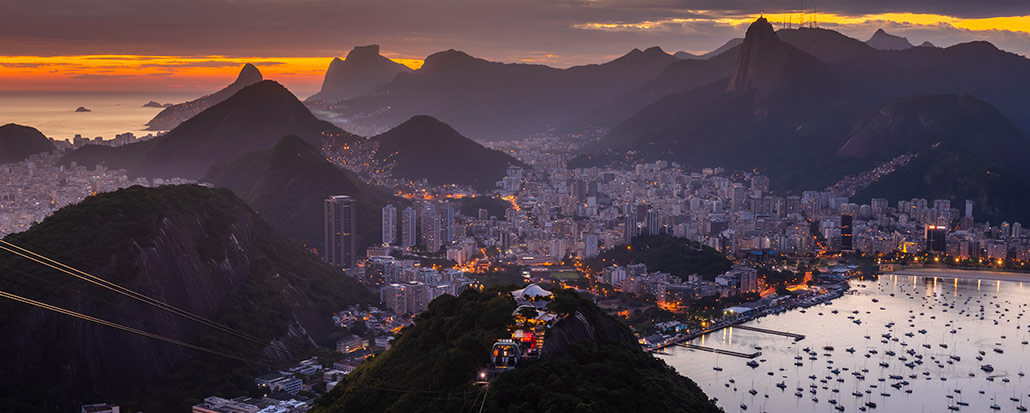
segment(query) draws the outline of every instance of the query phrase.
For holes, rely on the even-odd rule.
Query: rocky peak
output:
[[[244,65],[234,83],[235,84],[248,85],[263,81],[263,77],[259,70],[251,63],[248,63]]]
[[[350,51],[346,57],[347,60],[356,59],[376,57],[380,56],[380,47],[377,45],[369,45],[365,46],[356,46]]]
[[[782,59],[785,52],[789,47],[778,39],[772,25],[763,17],[759,17],[747,30],[736,69],[728,87],[728,91],[735,92],[744,92],[756,89]]]

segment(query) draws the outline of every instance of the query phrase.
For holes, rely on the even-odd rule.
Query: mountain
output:
[[[729,77],[733,74],[739,63],[742,38],[735,38],[711,53],[671,64],[658,76],[638,87],[610,101],[589,110],[584,114],[563,125],[562,130],[573,132],[600,126],[610,128],[638,113],[661,98],[695,89]],[[835,31],[813,28],[783,29],[776,32],[776,36],[785,43],[824,62],[842,62],[861,57],[874,57],[875,50],[859,40],[847,37]]]
[[[924,95],[900,99],[881,106],[857,125],[837,152],[841,158],[866,158],[884,161],[902,153],[912,153],[934,146],[946,151],[963,154],[980,159],[989,159],[1000,166],[1022,171],[1030,178],[1030,166],[1025,162],[1026,154],[1030,154],[1030,139],[994,106],[968,95]]]
[[[889,34],[881,28],[879,28],[866,43],[873,48],[880,50],[902,50],[912,48],[913,46],[906,38]]]
[[[826,75],[814,72],[822,70],[822,63],[814,57],[779,39],[772,26],[764,17],[761,17],[748,28],[736,68],[727,85],[727,91],[733,93],[754,93],[758,99],[772,98],[774,94],[792,93],[792,87],[811,82],[813,77],[817,79]]]
[[[0,255],[0,265],[11,274],[0,282],[4,291],[241,358],[251,363],[214,355],[6,300],[0,303],[0,349],[17,356],[0,365],[0,404],[4,411],[70,411],[87,402],[114,401],[133,411],[181,411],[210,394],[247,394],[253,387],[253,376],[267,371],[263,365],[275,365],[311,353],[316,342],[326,344],[331,329],[328,314],[350,305],[371,303],[373,299],[362,287],[275,232],[258,215],[228,190],[185,185],[145,188],[137,186],[89,197],[80,203],[64,207],[26,232],[6,236],[5,240],[254,337],[253,342],[101,288],[11,254]]]
[[[391,169],[393,176],[415,180],[426,179],[433,185],[455,184],[469,186],[488,191],[494,187],[496,182],[505,176],[507,167],[511,165],[522,165],[519,161],[500,151],[489,149],[463,136],[450,126],[430,116],[420,115],[410,119],[383,134],[370,138],[375,146],[375,160]]]
[[[629,329],[572,290],[555,291],[553,301],[547,305],[561,317],[547,333],[539,360],[523,360],[512,370],[500,374],[486,388],[473,385],[478,371],[488,363],[492,343],[499,338],[512,336],[507,327],[515,325],[512,315],[517,305],[507,292],[490,289],[482,292],[469,288],[456,297],[444,295],[431,302],[427,311],[418,316],[414,325],[402,331],[390,349],[359,367],[316,403],[313,412],[358,411],[396,411],[417,412],[460,411],[462,406],[480,404],[479,410],[489,412],[528,411],[668,411],[711,412],[720,411],[691,380],[680,375],[662,361],[642,351]],[[416,388],[420,391],[397,391]]]
[[[202,178],[212,165],[231,161],[244,153],[271,148],[284,136],[294,134],[319,147],[325,139],[343,143],[361,139],[317,118],[287,89],[273,81],[261,81],[242,89],[234,95],[191,118],[164,135],[151,140],[117,147],[99,147],[87,145],[68,154],[62,159],[62,163],[76,162],[85,166],[102,162],[113,168],[126,168],[133,176]]]
[[[373,91],[389,82],[398,73],[404,73],[412,71],[405,66],[379,55],[379,45],[357,46],[351,50],[344,60],[335,57],[331,62],[327,71],[320,91],[306,100],[315,101],[335,102],[345,99],[357,97]]]
[[[938,46],[936,46],[932,43],[928,41],[925,41],[918,46],[920,47],[924,47],[935,48]]]
[[[983,188],[1021,187],[1030,180],[1030,168],[1020,158],[1030,151],[1025,133],[1030,107],[1020,96],[1030,92],[1030,85],[992,80],[1030,77],[1030,59],[999,50],[987,42],[972,42],[941,49],[921,47],[890,51],[875,50],[829,30],[811,29],[774,31],[761,18],[750,27],[730,77],[662,97],[614,126],[593,150],[574,160],[572,166],[596,165],[619,160],[671,160],[696,168],[718,165],[740,170],[757,169],[771,177],[776,190],[796,191],[828,187],[846,175],[856,176],[903,155],[917,155],[914,161],[860,190],[857,197],[934,197],[969,196],[983,206],[982,217],[1022,217],[1025,213],[1015,208],[1019,196],[1011,191],[988,191]],[[941,168],[926,160],[938,160],[956,168]],[[965,179],[979,175],[991,179]]]
[[[541,65],[499,63],[473,57],[463,52],[452,50],[432,54],[425,59],[421,68],[410,73],[399,73],[377,94],[349,99],[327,108],[335,116],[347,119],[350,128],[378,133],[415,115],[427,114],[450,124],[477,139],[506,138],[549,129],[602,102],[608,101],[654,77],[677,59],[656,47],[643,50],[636,49],[608,63],[558,69]]]
[[[226,87],[212,94],[184,103],[168,106],[146,124],[147,130],[158,131],[171,130],[184,121],[227,99],[245,87],[263,80],[261,73],[254,65],[247,63],[242,68],[235,81]]]
[[[711,58],[722,54],[729,50],[734,48],[738,46],[743,42],[744,38],[733,38],[728,41],[719,47],[711,51],[704,54],[698,56],[699,59],[706,60]]]
[[[319,250],[324,247],[324,200],[331,195],[351,195],[357,202],[357,244],[359,252],[381,241],[381,209],[387,204],[392,203],[396,206],[405,205],[407,201],[390,195],[380,188],[364,183],[358,176],[334,166],[323,157],[319,148],[293,135],[282,138],[272,149],[245,154],[227,165],[214,167],[204,180],[217,186],[229,188],[258,212],[266,222],[283,234]]]
[[[683,51],[677,51],[672,55],[678,59],[682,60],[695,59],[699,59],[699,56],[694,54]]]
[[[10,123],[0,127],[0,164],[5,163],[19,162],[26,159],[31,155],[40,153],[53,151],[55,147],[52,141],[51,141],[35,128]]]
[[[776,31],[776,36],[785,43],[822,61],[827,63],[847,61],[858,58],[870,58],[876,54],[876,49],[862,41],[847,36],[835,31],[826,29],[801,27],[796,29],[783,29]]]

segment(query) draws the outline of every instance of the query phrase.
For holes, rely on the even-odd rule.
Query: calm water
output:
[[[1017,405],[1030,405],[1030,377],[1021,377],[1020,372],[1030,373],[1030,359],[1024,354],[1030,347],[1022,342],[1030,339],[1030,317],[1024,317],[1030,298],[1030,283],[887,275],[871,281],[852,281],[854,295],[845,295],[832,303],[762,318],[746,325],[807,335],[804,340],[729,328],[692,341],[696,344],[749,353],[761,346],[760,366],[753,369],[745,365],[747,359],[673,347],[662,358],[684,375],[692,378],[728,412],[746,411],[739,405],[746,404],[748,412],[834,412],[834,399],[849,412],[860,411],[859,407],[872,400],[878,406],[868,411],[893,412],[947,412],[950,405],[968,412],[989,412],[992,404],[997,403],[1003,411],[1016,411]],[[910,368],[904,365],[917,359],[909,350],[922,357],[923,364]],[[983,364],[992,364],[995,370],[989,374],[980,369]],[[816,353],[814,361],[803,350],[806,346]],[[863,381],[851,373],[865,369]],[[897,389],[890,385],[904,381],[910,383]],[[785,389],[777,388],[776,383],[785,383]],[[802,366],[794,365],[800,355]],[[983,351],[983,361],[975,359]],[[862,321],[857,325],[849,317]],[[801,398],[794,395],[801,388]],[[832,352],[823,346],[834,346]]]
[[[89,138],[100,136],[106,139],[111,139],[117,134],[129,132],[142,136],[152,132],[143,132],[145,123],[159,112],[161,108],[145,108],[141,106],[152,100],[162,103],[180,103],[196,97],[196,94],[143,92],[135,93],[38,92],[0,92],[0,125],[12,122],[36,128],[49,137],[60,139],[72,138],[77,133]],[[93,111],[88,113],[78,113],[74,110],[81,105]]]

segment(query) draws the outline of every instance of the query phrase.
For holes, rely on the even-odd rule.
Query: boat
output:
[[[989,364],[986,364],[981,366],[981,370],[982,370],[989,373],[994,371],[994,370],[993,366]]]
[[[757,368],[759,365],[759,363],[753,360],[746,362],[746,365],[753,368]]]
[[[719,371],[723,371],[723,368],[717,366],[712,368],[714,369],[712,370]]]

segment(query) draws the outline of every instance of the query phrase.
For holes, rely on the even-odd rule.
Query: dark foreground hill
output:
[[[442,296],[431,302],[428,311],[419,316],[415,325],[404,330],[390,349],[363,364],[320,400],[313,412],[356,411],[395,411],[418,412],[458,411],[469,406],[491,412],[586,411],[597,412],[662,411],[691,412],[715,412],[719,410],[690,379],[681,376],[663,362],[642,351],[628,328],[570,290],[557,292],[549,308],[563,316],[548,332],[540,360],[522,362],[515,370],[499,375],[486,389],[472,385],[478,371],[487,362],[491,345],[507,333],[516,304],[506,292],[490,289],[483,292],[469,288],[456,297]]]
[[[320,147],[323,141],[349,142],[359,138],[313,116],[303,104],[287,89],[274,81],[262,81],[244,88],[224,101],[215,105],[184,122],[163,136],[150,140],[117,147],[106,147],[87,145],[68,154],[61,161],[65,163],[73,161],[88,166],[103,163],[112,168],[126,168],[133,176],[202,178],[213,164],[231,161],[244,153],[272,148],[283,136],[292,134]]]
[[[54,144],[39,131],[31,127],[10,123],[0,127],[0,164],[5,163],[18,162],[27,158],[31,155],[54,150]]]
[[[134,187],[97,195],[62,209],[26,232],[9,235],[5,240],[66,263],[104,279],[161,300],[256,338],[254,343],[85,282],[5,252],[0,256],[1,290],[260,363],[275,365],[305,354],[327,338],[330,328],[328,314],[345,306],[372,301],[365,290],[294,243],[283,239],[228,190],[185,185],[153,188]],[[11,356],[0,367],[0,411],[70,411],[87,402],[114,401],[133,411],[182,411],[209,394],[245,394],[253,388],[253,375],[267,372],[266,367],[217,356],[95,324],[12,301],[0,301],[0,349]]]
[[[358,176],[334,166],[325,159],[318,148],[293,135],[282,138],[273,149],[246,154],[227,165],[213,168],[204,180],[218,186],[229,188],[257,211],[263,219],[284,234],[321,251],[324,243],[324,200],[331,195],[349,195],[357,200],[357,245],[360,252],[370,245],[378,244],[381,239],[381,209],[387,204],[392,203],[396,206],[404,205],[406,201],[388,194],[380,188],[364,183]]]

